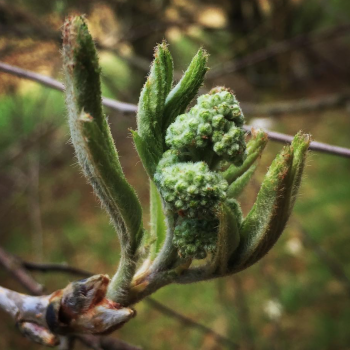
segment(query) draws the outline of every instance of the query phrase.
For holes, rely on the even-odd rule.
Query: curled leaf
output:
[[[281,153],[275,158],[264,180],[255,203],[248,215],[242,223],[240,244],[237,250],[233,255],[229,263],[231,272],[237,272],[250,266],[262,258],[272,247],[280,236],[284,229],[292,210],[295,200],[295,196],[300,185],[301,176],[303,171],[306,153],[310,142],[310,135],[303,135],[300,133],[295,136],[291,146],[285,147]]]
[[[264,131],[259,129],[260,130],[252,130],[252,136],[248,143],[247,142],[247,146],[246,153],[247,151],[247,156],[242,165],[240,166],[231,165],[223,174],[224,177],[228,182],[230,184],[240,177],[252,166],[261,155],[268,141],[267,135]]]
[[[173,72],[173,63],[172,58],[165,42],[156,47],[150,73],[144,86],[141,92],[138,107],[137,120],[138,132],[139,138],[143,141],[135,142],[136,148],[139,154],[141,160],[147,172],[152,176],[155,168],[163,152],[163,136],[162,132],[163,120],[163,116],[165,100],[172,86]],[[148,153],[152,154],[153,161],[148,155]],[[143,150],[145,144],[148,151]]]
[[[196,95],[204,80],[204,76],[208,69],[206,65],[208,58],[208,54],[204,49],[200,49],[194,57],[191,62],[180,81],[177,84],[170,92],[167,97],[165,102],[163,126],[163,139],[164,139],[168,126],[174,121],[177,116],[185,112],[186,109],[192,100]]]
[[[123,172],[107,120],[102,110],[101,99],[100,72],[96,50],[93,41],[83,17],[71,17],[65,23],[63,33],[63,55],[66,91],[65,91],[72,142],[79,162],[86,176],[103,205],[111,217],[116,229],[122,248],[122,256],[116,279],[120,282],[120,292],[123,293],[123,289],[128,287],[135,269],[136,252],[143,234],[142,213],[142,208],[134,190],[127,181]]]

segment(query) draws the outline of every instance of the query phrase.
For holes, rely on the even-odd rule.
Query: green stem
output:
[[[177,251],[173,244],[173,238],[175,223],[175,215],[169,211],[165,213],[166,220],[166,224],[167,228],[166,237],[164,244],[162,248],[154,262],[151,268],[152,271],[163,271],[171,268],[176,260],[177,256]]]
[[[215,153],[213,153],[212,158],[210,164],[210,170],[214,171],[217,170],[219,165],[222,158]]]
[[[112,278],[108,286],[106,296],[107,298],[115,301],[123,305],[127,302],[127,295],[129,290],[130,282],[135,274],[136,268],[136,259],[129,255],[122,252],[122,255],[120,259],[118,268],[116,274]]]

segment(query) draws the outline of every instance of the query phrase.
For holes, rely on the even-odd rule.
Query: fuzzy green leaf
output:
[[[301,181],[307,153],[311,140],[311,136],[307,134],[302,134],[300,131],[294,138],[291,145],[294,154],[292,168],[292,174],[290,180],[289,186],[291,190],[290,195],[290,213],[293,208],[296,198],[300,185]]]
[[[148,145],[148,151],[142,151],[141,142],[135,143],[139,155],[148,173],[153,175],[154,169],[162,155],[163,151],[163,136],[162,131],[164,106],[166,97],[171,89],[173,77],[173,63],[172,58],[165,42],[156,47],[154,55],[154,60],[151,67],[150,73],[140,95],[137,118],[138,134],[143,144]],[[151,153],[155,160],[150,162],[151,157],[147,156],[145,157],[145,153]]]
[[[173,79],[174,69],[173,60],[169,50],[168,49],[167,44],[164,40],[161,44],[157,46],[159,58],[161,62],[160,66],[163,72],[162,74],[165,78],[163,79],[165,80],[164,85],[164,89],[165,99],[171,90],[173,83]]]
[[[299,133],[295,137],[290,147],[286,147],[276,158],[273,162],[266,176],[259,192],[257,200],[249,214],[243,222],[241,229],[241,243],[230,262],[230,268],[231,272],[237,272],[250,266],[259,260],[272,248],[284,229],[289,217],[295,201],[295,196],[300,185],[301,176],[303,171],[306,152],[310,143],[310,139],[308,135],[303,135]]]
[[[253,175],[257,167],[257,165],[253,164],[250,168],[234,181],[229,187],[227,191],[227,197],[230,198],[237,198],[242,192],[246,186]]]
[[[142,209],[134,191],[123,175],[116,150],[113,142],[112,135],[106,135],[109,130],[107,121],[105,121],[104,133],[93,120],[89,120],[83,119],[86,115],[83,114],[80,119],[81,132],[84,137],[88,151],[86,160],[93,169],[87,169],[93,173],[89,174],[91,182],[96,181],[96,186],[103,192],[101,200],[114,219],[123,221],[127,235],[121,237],[122,247],[128,247],[135,252],[142,238]],[[123,229],[118,228],[119,233],[123,233]]]
[[[268,141],[267,135],[264,131],[260,130],[252,130],[252,137],[247,144],[247,157],[242,165],[237,167],[238,166],[231,165],[223,174],[224,177],[228,182],[230,184],[245,173],[252,165],[261,155]]]
[[[138,154],[147,173],[151,180],[152,178],[153,180],[153,176],[156,170],[156,167],[159,161],[159,154],[157,153],[153,153],[155,150],[149,143],[145,142],[143,138],[142,139],[136,131],[131,131],[134,143],[137,150]]]
[[[285,147],[272,163],[259,191],[257,199],[253,207],[243,222],[241,228],[241,242],[230,262],[230,268],[241,270],[251,265],[274,244],[278,237],[272,235],[270,230],[272,221],[278,219],[276,215],[281,209],[281,204],[284,200],[283,196],[285,195],[287,182],[287,176],[292,168],[293,155],[290,147]]]
[[[186,109],[189,104],[196,95],[203,82],[205,74],[208,69],[207,65],[208,55],[204,49],[200,49],[194,57],[186,71],[181,79],[177,84],[170,92],[167,97],[165,103],[163,126],[163,138],[165,138],[166,131],[168,127],[175,119],[179,115],[185,112]]]
[[[223,205],[222,211],[219,216],[219,224],[218,237],[216,249],[213,259],[207,272],[207,274],[226,274],[228,267],[228,261],[231,256],[238,246],[240,241],[239,226],[240,226],[239,219],[232,209],[227,205]]]
[[[166,232],[165,216],[163,212],[162,201],[157,189],[153,181],[150,181],[150,229],[151,233],[150,236],[150,240],[154,242],[151,249],[151,258],[153,261],[157,254],[160,250],[165,240]]]
[[[106,117],[102,112],[100,80],[100,71],[96,49],[83,17],[73,17],[68,19],[64,26],[63,37],[63,54],[66,89],[66,98],[72,142],[80,165],[104,207],[110,215],[115,226],[121,243],[122,255],[117,274],[114,279],[118,280],[121,295],[130,282],[134,271],[135,254],[143,234],[142,215],[142,208],[134,190],[127,181],[123,172]],[[110,286],[115,286],[113,280]]]

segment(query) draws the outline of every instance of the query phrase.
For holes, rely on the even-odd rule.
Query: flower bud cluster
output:
[[[175,227],[173,243],[178,250],[179,254],[182,258],[186,258],[190,257],[198,259],[204,259],[209,252],[214,252],[216,248],[216,243],[217,237],[216,233],[218,229],[219,221],[217,220],[211,220],[187,219],[185,218]]]
[[[216,162],[225,160],[238,166],[242,164],[246,156],[245,132],[242,128],[244,118],[238,103],[233,94],[224,88],[216,88],[209,93],[198,98],[197,103],[188,113],[179,115],[167,129],[166,142],[170,149],[164,153],[158,164],[154,179],[162,197],[166,203],[168,209],[177,214],[175,224],[173,243],[182,259],[190,257],[200,259],[215,251],[219,225],[218,214],[221,204],[226,202],[238,218],[240,224],[242,214],[238,203],[233,200],[227,198],[228,183],[223,177],[221,173],[211,170],[213,155]],[[204,160],[208,159],[208,164]]]
[[[159,165],[154,178],[155,182],[160,190],[162,196],[169,206],[171,210],[178,213],[182,216],[193,218],[203,217],[209,214],[213,214],[218,207],[219,203],[224,201],[226,197],[226,191],[228,187],[227,181],[223,179],[220,174],[210,171],[208,165],[203,162],[184,162],[176,163],[171,165],[171,161],[176,157],[168,151],[166,157],[163,158]]]
[[[170,148],[179,150],[181,152],[191,148],[203,148],[210,146],[217,155],[233,163],[238,166],[242,164],[246,156],[245,132],[241,127],[244,122],[243,114],[236,99],[233,94],[223,88],[216,88],[212,93],[200,96],[197,101],[197,104],[187,113],[178,116],[172,124],[168,128],[166,136],[166,143]]]

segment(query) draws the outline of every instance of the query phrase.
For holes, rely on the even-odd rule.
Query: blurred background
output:
[[[301,129],[313,135],[314,140],[350,148],[349,86],[350,82],[350,1],[338,0],[219,0],[214,1],[184,0],[56,0],[0,0],[0,61],[62,80],[60,49],[62,24],[66,15],[85,14],[99,50],[104,96],[136,104],[150,64],[155,44],[167,39],[175,62],[177,79],[199,47],[204,46],[210,54],[208,75],[202,93],[219,84],[233,89],[242,105],[248,124],[292,135]],[[350,349],[350,159],[312,151],[308,158],[304,180],[294,212],[283,235],[274,248],[262,261],[236,276],[192,285],[172,285],[157,291],[153,299],[211,329],[201,329],[165,311],[153,302],[143,301],[136,306],[138,316],[113,335],[118,338],[147,349],[234,349],[233,341],[243,349]],[[69,139],[63,93],[0,71],[0,246],[8,253],[30,262],[43,263],[64,263],[96,273],[114,274],[119,257],[119,246],[115,232],[78,168]],[[131,142],[129,128],[135,128],[135,115],[106,109],[124,170],[145,206],[145,225],[148,225],[148,181]],[[253,203],[267,167],[282,146],[270,140],[254,179],[239,199],[246,214]],[[0,314],[0,349],[40,349],[19,335],[8,315]],[[79,277],[62,273],[31,273],[50,292]],[[0,266],[0,285],[19,291],[27,292],[6,269]],[[212,331],[224,336],[224,340],[215,336]],[[85,349],[77,343],[75,349]]]

